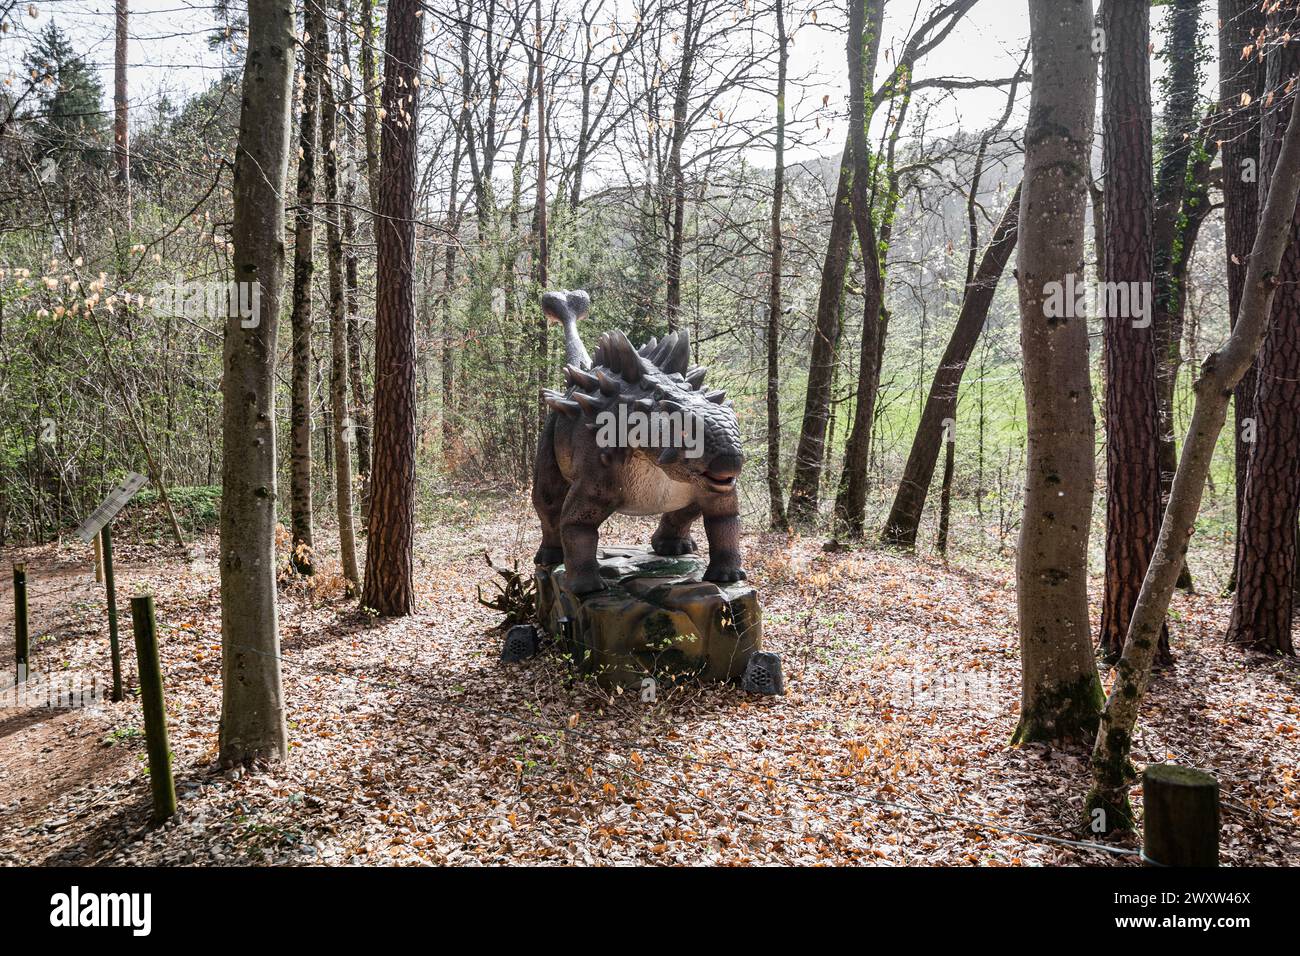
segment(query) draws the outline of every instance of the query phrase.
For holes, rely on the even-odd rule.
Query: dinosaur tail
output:
[[[582,341],[577,328],[577,322],[587,316],[590,306],[590,299],[587,293],[581,290],[570,291],[548,291],[541,296],[541,305],[543,312],[550,320],[558,322],[563,327],[565,340],[565,363],[581,369],[589,369],[592,364],[590,357]]]

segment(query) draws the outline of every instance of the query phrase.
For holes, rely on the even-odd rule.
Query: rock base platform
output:
[[[645,548],[607,548],[598,550],[599,569],[607,589],[581,596],[566,589],[564,565],[535,567],[540,625],[555,639],[580,671],[592,675],[605,688],[639,689],[646,678],[670,682],[694,679],[713,681],[740,680],[752,655],[762,648],[761,610],[755,589],[747,583],[719,584],[701,581],[706,562],[697,556],[662,557]]]

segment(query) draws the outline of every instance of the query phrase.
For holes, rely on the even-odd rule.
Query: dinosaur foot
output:
[[[692,537],[688,536],[683,538],[654,537],[651,542],[653,552],[657,555],[664,556],[679,556],[698,552],[698,545]]]
[[[555,547],[541,546],[535,554],[534,562],[536,565],[549,566],[558,565],[564,561],[563,551],[562,547]]]

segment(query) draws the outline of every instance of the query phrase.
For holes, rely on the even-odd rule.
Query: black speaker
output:
[[[502,663],[511,663],[525,660],[537,655],[539,648],[537,630],[531,623],[512,626],[506,633],[500,657]]]
[[[747,692],[765,695],[784,695],[784,683],[780,655],[770,652],[756,652],[750,658],[742,679],[742,689]]]

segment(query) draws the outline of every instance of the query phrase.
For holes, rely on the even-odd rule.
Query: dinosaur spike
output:
[[[583,411],[590,415],[595,415],[604,409],[603,402],[597,397],[575,390],[572,394],[572,399],[581,407]]]
[[[676,413],[681,412],[683,409],[679,403],[670,399],[660,399],[656,405],[656,410],[663,412]]]
[[[617,382],[601,369],[597,369],[596,374],[599,390],[606,395],[615,396],[619,394],[619,386]]]
[[[710,402],[717,404],[722,404],[726,397],[726,394],[724,390],[715,390],[705,394],[705,399]]]
[[[611,350],[609,344],[610,338],[609,333],[605,332],[599,337],[597,346],[594,356],[594,365],[602,365],[607,367],[611,367]]]
[[[677,339],[677,332],[671,332],[662,338],[647,357],[658,366],[662,365],[663,360],[669,353],[675,344]]]
[[[684,329],[676,332],[674,342],[661,361],[657,362],[661,370],[667,373],[675,373],[684,374],[690,365],[689,333]]]
[[[654,400],[647,398],[636,399],[634,403],[635,408],[639,411],[646,413],[650,413],[654,407]]]
[[[561,393],[545,388],[542,393],[543,400],[547,406],[570,417],[578,416],[581,408],[576,402],[566,399]]]
[[[641,358],[625,335],[620,331],[614,331],[610,336],[610,351],[617,356],[617,367],[610,365],[612,369],[618,371],[627,382],[632,383],[639,381],[642,371]]]
[[[566,380],[571,384],[583,389],[592,390],[598,387],[598,380],[597,376],[571,365],[565,367]]]
[[[699,389],[702,385],[707,372],[707,368],[700,366],[696,366],[685,375],[686,382],[694,389]]]
[[[638,351],[639,354],[643,356],[648,357],[652,354],[657,344],[657,338],[652,336]]]

